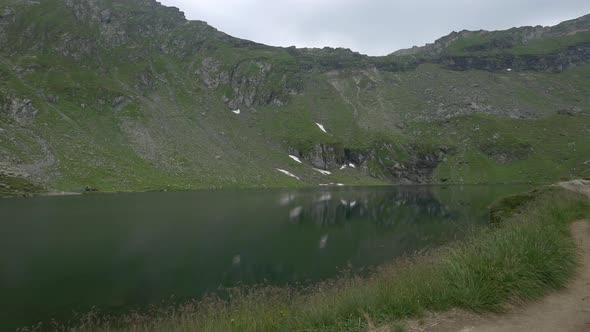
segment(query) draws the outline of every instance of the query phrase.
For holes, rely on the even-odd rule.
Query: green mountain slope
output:
[[[271,47],[227,36],[201,21],[187,21],[178,9],[165,7],[152,0],[47,0],[41,1],[11,0],[0,3],[0,193],[26,191],[41,187],[50,190],[75,190],[88,186],[102,190],[198,189],[228,186],[292,186],[325,184],[418,183],[544,182],[565,176],[590,176],[590,16],[586,16],[551,28],[527,27],[495,32],[456,32],[425,47],[399,51],[384,57],[369,57],[344,49],[304,49]],[[289,177],[276,169],[288,171],[300,179]]]

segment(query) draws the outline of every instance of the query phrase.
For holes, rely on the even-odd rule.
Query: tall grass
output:
[[[569,222],[589,214],[590,208],[585,197],[559,189],[539,191],[536,197],[517,210],[514,215],[460,243],[448,246],[426,256],[398,261],[380,269],[367,279],[351,276],[305,289],[292,289],[269,287],[229,290],[230,301],[223,301],[218,298],[210,298],[170,308],[155,308],[149,313],[133,313],[119,319],[97,318],[92,315],[78,323],[73,330],[84,331],[321,331],[357,331],[366,329],[369,317],[373,323],[382,324],[409,317],[418,317],[427,311],[442,311],[454,308],[461,308],[481,312],[501,312],[511,306],[536,299],[550,291],[564,286],[573,275],[576,267],[575,244],[569,234]]]

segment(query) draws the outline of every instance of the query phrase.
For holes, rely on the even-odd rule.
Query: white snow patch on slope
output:
[[[276,168],[276,170],[286,175],[297,179],[300,180],[300,178],[292,173],[282,169]]]
[[[348,166],[352,168],[356,168],[356,167],[353,163],[349,163]]]
[[[322,124],[318,123],[315,124],[319,127],[320,131],[321,129],[324,133],[328,133],[327,132],[325,128]]]
[[[302,163],[302,161],[297,157],[293,155],[289,155],[289,157],[299,163]]]
[[[330,175],[333,174],[329,171],[319,169],[315,168],[312,169],[324,175]]]
[[[233,110],[232,112],[237,115],[239,115],[241,113],[240,109],[236,109],[238,110]]]
[[[349,166],[346,165],[344,165],[340,167],[340,170],[343,170],[347,168]]]

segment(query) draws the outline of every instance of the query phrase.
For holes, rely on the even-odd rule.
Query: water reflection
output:
[[[361,190],[329,192],[320,191],[298,196],[294,193],[283,193],[281,197],[290,197],[289,201],[281,198],[280,205],[290,207],[288,214],[290,222],[305,223],[312,223],[319,226],[340,225],[355,219],[364,219],[379,227],[391,227],[395,224],[401,224],[418,220],[438,218],[444,219],[453,217],[451,208],[438,202],[429,187],[415,187],[402,190]]]
[[[340,269],[347,267],[357,271],[388,261],[398,256],[438,245],[462,237],[466,229],[486,223],[486,206],[499,196],[522,190],[518,187],[497,186],[485,187],[460,187],[359,188],[323,188],[316,190],[276,190],[157,193],[41,198],[26,200],[0,200],[0,245],[0,330],[12,330],[16,327],[54,318],[67,319],[74,310],[84,312],[93,306],[114,311],[156,303],[173,295],[178,299],[196,297],[220,287],[267,282],[272,284],[305,283],[335,276]]]
[[[326,234],[322,236],[319,242],[319,247],[320,249],[324,249],[326,246],[328,240],[328,236],[330,235]]]

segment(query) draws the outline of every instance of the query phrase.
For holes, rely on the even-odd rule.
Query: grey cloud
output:
[[[451,32],[464,29],[473,30],[497,30],[526,25],[552,25],[590,13],[590,0],[491,0],[487,1],[465,0],[450,0],[446,1],[432,0],[413,1],[361,0],[198,0],[159,0],[164,4],[178,7],[186,13],[187,18],[202,20],[222,31],[234,36],[276,46],[321,47],[346,47],[369,55],[384,55],[399,49],[425,44]]]

